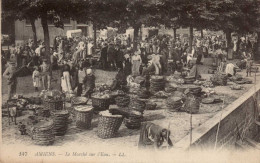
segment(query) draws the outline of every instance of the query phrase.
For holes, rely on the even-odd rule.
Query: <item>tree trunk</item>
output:
[[[49,62],[50,60],[50,48],[49,33],[47,19],[47,12],[45,12],[41,14],[41,23],[43,28],[44,36],[45,52],[45,56],[48,60]]]
[[[227,47],[230,48],[231,44],[231,30],[227,30],[226,33],[225,31],[226,35]]]
[[[96,41],[97,37],[96,32],[97,28],[96,30],[96,23],[97,22],[93,21],[93,25],[94,35],[94,49],[96,49]]]
[[[201,38],[205,37],[203,35],[203,29],[201,29]]]
[[[177,38],[176,34],[177,28],[173,28],[174,41],[175,39],[176,41],[176,36]]]
[[[192,49],[193,41],[193,27],[191,24],[189,31],[190,36],[189,41],[189,45],[190,49]]]
[[[134,47],[133,47],[135,52],[136,49],[137,51],[137,45],[138,35],[140,27],[141,26],[138,25],[134,26],[134,39],[133,37],[134,43]]]
[[[35,19],[32,19],[31,17],[30,22],[32,27],[33,35],[34,46],[37,46],[37,37],[35,23]]]

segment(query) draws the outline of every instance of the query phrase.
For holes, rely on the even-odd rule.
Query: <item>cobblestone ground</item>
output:
[[[96,145],[110,147],[123,147],[136,148],[138,143],[139,135],[140,130],[131,130],[126,128],[124,124],[122,124],[119,130],[118,134],[116,138],[108,139],[100,139],[97,135],[98,115],[95,115],[92,122],[92,128],[89,130],[81,130],[76,128],[74,120],[69,124],[69,128],[65,136],[56,137],[55,140],[54,146],[71,147],[79,145]],[[157,103],[159,109],[152,111],[145,111],[144,116],[146,121],[150,121],[157,124],[170,129],[171,133],[171,138],[174,144],[181,139],[189,133],[190,127],[190,114],[182,112],[177,112],[170,115],[166,114],[164,110],[165,108],[165,99],[156,99],[154,98],[150,100]],[[7,117],[3,117],[2,122],[2,138],[4,144],[11,144],[15,145],[17,144],[29,146],[34,146],[32,141],[29,136],[24,136],[20,135],[17,126],[11,124],[9,127]],[[197,127],[212,117],[222,109],[220,104],[203,105],[202,103],[199,113],[193,115],[193,128]],[[215,91],[219,94],[225,95],[225,106],[231,103],[240,96],[253,86],[253,84],[243,85],[245,89],[237,91],[232,91],[228,86],[224,87],[220,86],[215,88]],[[30,76],[18,78],[18,84],[17,93],[28,97],[37,95],[34,91],[32,85],[32,81]],[[113,77],[115,76],[115,72],[108,72],[97,70],[96,73],[97,81],[97,85],[104,83],[111,84]],[[2,80],[2,99],[5,103],[7,97],[6,93],[7,91],[6,84],[6,80]],[[23,112],[23,116],[17,118],[17,121],[23,121],[32,113],[28,112]],[[54,88],[58,87],[60,81],[55,78],[52,87]],[[206,74],[203,74],[202,77],[208,79],[210,75]],[[202,70],[206,73],[206,66],[202,66]],[[58,73],[54,71],[54,76],[57,77]],[[257,83],[260,78],[258,73],[257,76]],[[239,73],[245,77],[245,72]],[[253,80],[255,78],[251,77],[249,78]],[[233,83],[228,83],[229,85]]]

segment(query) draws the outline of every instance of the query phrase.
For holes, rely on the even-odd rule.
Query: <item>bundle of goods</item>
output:
[[[259,70],[259,68],[255,66],[252,66],[251,68],[251,72],[254,73],[258,72]]]
[[[242,81],[243,79],[244,78],[240,75],[236,75],[231,77],[230,76],[229,80],[234,82],[238,81]]]
[[[206,90],[205,88],[205,92],[207,95],[208,96],[215,94],[216,94],[215,90],[211,88],[207,88]]]
[[[189,85],[191,86],[188,86],[186,90],[184,92],[185,94],[189,94],[190,93],[194,95],[199,96],[201,94],[202,88],[199,86]]]
[[[76,118],[76,125],[78,128],[85,129],[89,129],[91,127],[91,123],[93,116],[93,111],[92,107],[91,107],[87,105],[79,105],[75,107],[74,106]]]
[[[166,104],[168,108],[169,111],[172,112],[180,111],[183,105],[183,99],[181,97],[177,97],[173,96],[174,97],[169,97],[166,102]]]
[[[235,85],[232,85],[229,87],[233,90],[240,90],[244,88],[240,85],[233,84]]]
[[[28,99],[30,104],[32,104],[41,105],[42,103],[42,99],[39,97],[31,97]]]
[[[54,143],[55,137],[53,130],[54,124],[52,120],[43,120],[45,121],[41,121],[34,125],[31,130],[33,140],[36,145],[50,145]]]
[[[62,92],[55,90],[51,91],[42,91],[41,94],[42,99],[44,108],[46,109],[53,110],[59,110],[63,109],[64,98],[64,94]]]
[[[166,97],[170,96],[170,94],[165,92],[166,91],[158,91],[160,92],[156,92],[154,95],[155,97],[160,98],[168,98]]]
[[[116,104],[115,98],[119,96],[121,96],[125,95],[125,92],[121,90],[115,90],[117,91],[110,92],[111,102],[111,104]]]
[[[65,101],[67,102],[71,102],[71,99],[77,96],[76,95],[76,94],[72,92],[65,92]],[[84,92],[83,93],[84,95]]]
[[[220,98],[208,97],[201,100],[203,101],[200,101],[204,104],[211,104],[216,103],[223,102]]]
[[[68,127],[68,122],[69,112],[66,110],[55,110],[51,112],[52,117],[54,122],[54,126],[53,131],[55,136],[61,136],[65,135],[66,132]]]
[[[206,81],[202,81],[196,80],[193,84],[200,86],[204,84],[205,82]]]
[[[238,81],[234,81],[234,83],[239,84],[252,84],[253,82],[253,81],[247,78],[243,78],[242,80]]]
[[[209,67],[208,73],[210,74],[214,74],[217,70],[217,66],[214,64],[213,66]]]
[[[193,84],[196,80],[196,78],[192,76],[188,77],[185,77],[184,79],[184,83],[187,84]]]
[[[141,85],[145,80],[145,78],[141,76],[137,76],[134,80],[134,82]]]
[[[135,98],[131,98],[131,101],[129,105],[129,109],[141,112],[142,114],[144,112],[146,105],[145,101],[140,99]]]
[[[121,115],[113,115],[107,111],[103,111],[99,113],[101,114],[100,115],[98,125],[98,131],[97,133],[98,137],[105,139],[107,138],[111,138],[115,137],[123,121],[123,116]]]
[[[200,100],[194,96],[192,95],[190,96],[188,96],[185,102],[185,104],[184,111],[185,111],[192,114],[197,113],[199,112],[200,104]]]
[[[165,86],[165,80],[163,76],[152,76],[150,80],[150,91],[153,93],[155,93],[159,91],[164,90]]]
[[[167,83],[165,87],[165,91],[168,93],[169,93],[173,92],[177,90],[178,86],[176,83],[170,82],[171,83]]]
[[[109,94],[103,92],[99,92],[101,93],[98,93],[92,96],[92,105],[94,110],[97,111],[103,111],[108,109],[111,102],[111,98]]]
[[[130,96],[126,95],[122,95],[124,96],[119,96],[115,98],[116,104],[118,107],[125,107],[129,105],[130,101]]]
[[[71,102],[72,106],[77,105],[84,105],[88,102],[88,98],[84,97],[73,97],[72,99],[71,97]]]
[[[143,121],[143,117],[142,113],[141,113],[137,111],[131,111],[129,115],[129,116],[124,119],[125,126],[129,129],[139,129],[141,126],[141,122]]]
[[[110,87],[108,85],[104,84],[103,84],[99,86],[96,86],[94,91],[97,92],[102,92],[108,90],[110,90]]]
[[[203,87],[208,88],[213,88],[214,86],[214,84],[210,81],[205,81],[202,85]]]
[[[156,103],[148,102],[147,101],[145,110],[156,110],[157,104]]]
[[[36,110],[36,114],[39,116],[44,117],[50,117],[51,113],[50,115],[50,109],[46,108],[39,108]]]
[[[138,91],[137,96],[142,99],[148,99],[150,96],[150,92],[144,89],[140,89],[142,90]]]
[[[226,74],[218,73],[215,74],[210,77],[210,80],[214,86],[215,85],[226,86],[227,84],[227,80],[228,78]]]

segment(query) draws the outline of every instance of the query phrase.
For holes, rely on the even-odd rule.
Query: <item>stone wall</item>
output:
[[[217,141],[217,148],[225,148],[234,147],[235,142],[239,139],[239,135],[243,135],[249,138],[254,139],[260,132],[259,127],[256,125],[254,123],[256,115],[259,114],[260,110],[256,111],[255,106],[254,99],[256,99],[259,106],[260,100],[260,83],[254,87],[244,94],[238,99],[230,105],[218,113],[212,118],[207,121],[202,125],[196,128],[192,132],[192,144],[190,147],[190,135],[188,135],[174,145],[176,148],[180,148],[187,149],[191,147],[194,148],[213,148]],[[218,128],[219,126],[218,137],[216,142],[216,137]]]

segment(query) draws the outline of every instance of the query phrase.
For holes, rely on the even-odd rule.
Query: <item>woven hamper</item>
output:
[[[200,104],[200,100],[198,98],[192,97],[188,97],[185,103],[185,111],[189,113],[195,114],[199,112]]]
[[[78,106],[74,107],[76,119],[76,126],[79,128],[83,129],[87,129],[91,128],[91,123],[93,116],[93,111],[92,107],[91,107],[87,105],[81,105],[83,106]]]
[[[110,104],[111,102],[111,98],[100,98],[92,97],[92,105],[94,110],[97,111],[103,111],[109,109]]]
[[[61,100],[43,100],[43,105],[45,109],[54,110],[62,110],[63,108],[63,101]]]
[[[40,122],[33,126],[32,133],[32,137],[34,144],[39,145],[52,145],[54,143],[55,137],[53,130],[54,124],[52,120],[48,121],[44,121]]]
[[[110,138],[112,138],[116,136],[116,134],[120,127],[123,121],[123,117],[120,115],[106,115],[106,113],[110,113],[107,111],[103,111],[105,112],[100,112],[100,114],[98,126],[98,137],[105,139]]]

